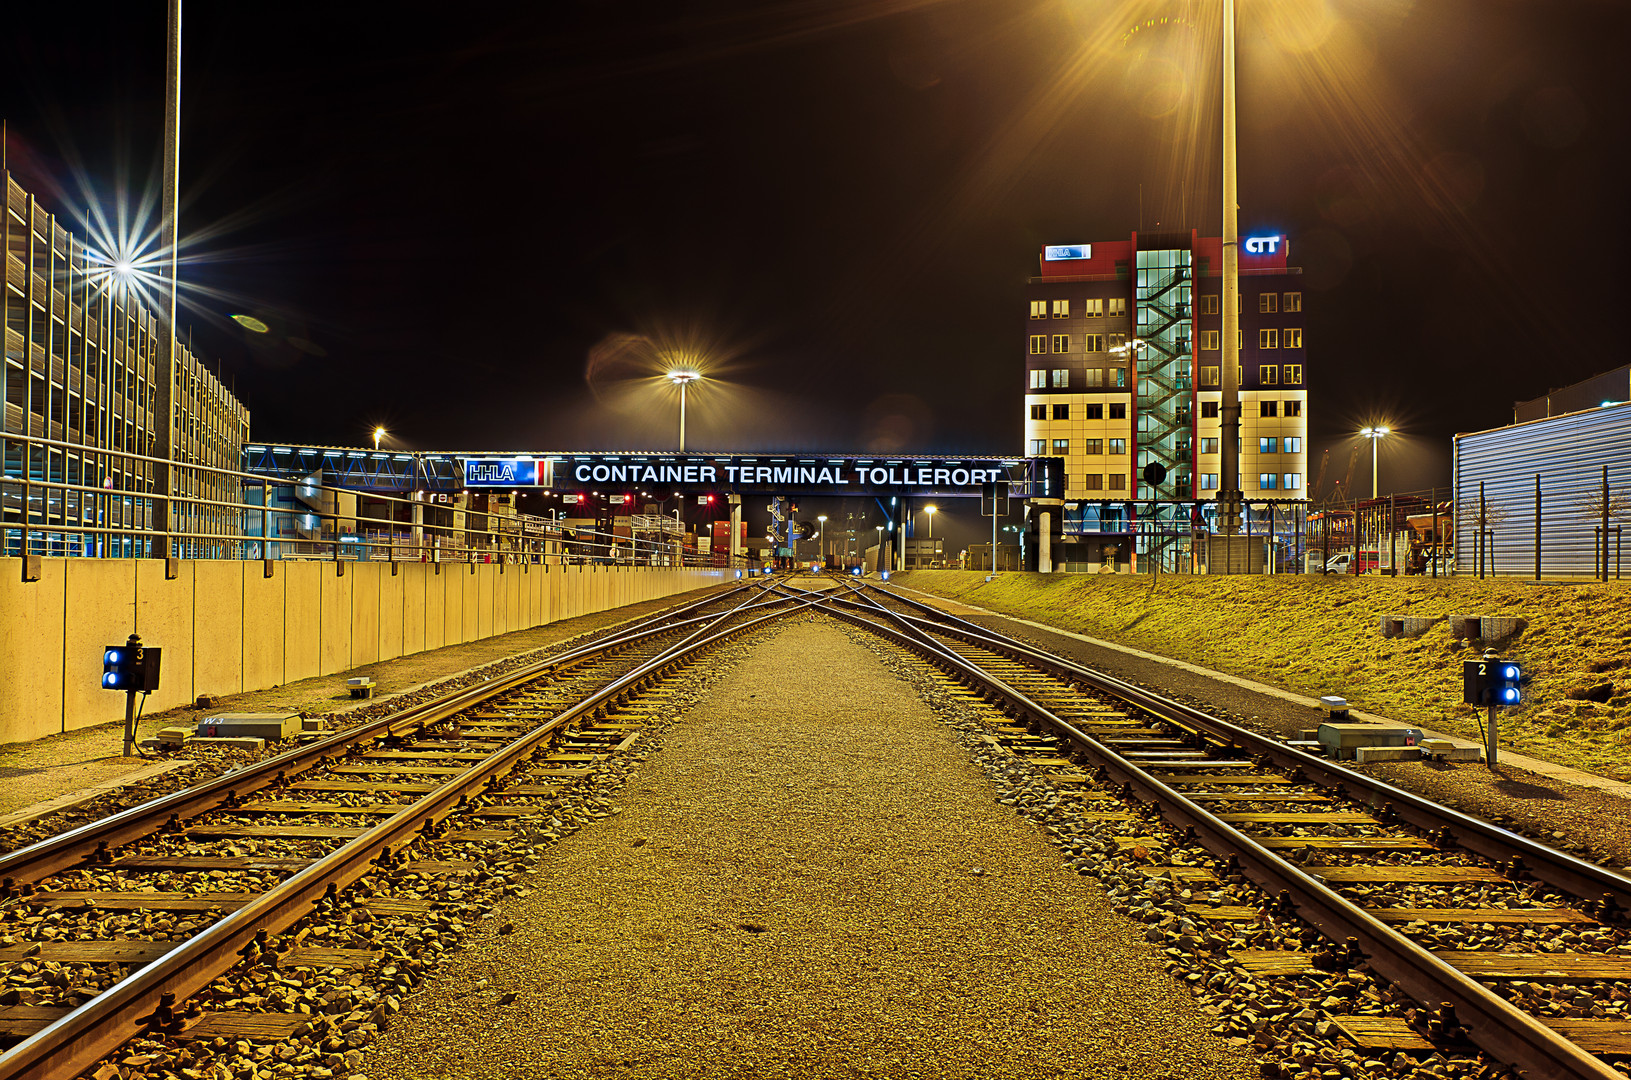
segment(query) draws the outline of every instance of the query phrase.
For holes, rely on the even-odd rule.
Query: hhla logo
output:
[[[473,476],[468,479],[474,482],[512,482],[516,480],[515,464],[508,462],[501,463],[472,463]]]
[[[1282,237],[1276,236],[1250,237],[1245,240],[1244,247],[1246,252],[1252,254],[1271,254],[1276,252]]]

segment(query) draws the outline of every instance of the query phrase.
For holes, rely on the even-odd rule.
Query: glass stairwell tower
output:
[[[1193,378],[1192,251],[1187,247],[1136,251],[1136,342],[1132,346],[1137,373],[1137,498],[1163,500],[1193,498]],[[1153,487],[1143,480],[1146,465],[1158,462],[1167,472],[1163,480]]]

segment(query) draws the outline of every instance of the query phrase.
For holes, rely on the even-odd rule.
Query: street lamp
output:
[[[827,515],[818,515],[817,519],[818,523],[818,558],[825,564],[824,535],[824,524],[828,519]]]
[[[685,425],[686,391],[687,385],[702,378],[699,372],[692,369],[677,368],[669,370],[665,375],[669,380],[679,387],[680,395],[679,422],[679,452],[685,452]]]
[[[374,449],[376,452],[379,450],[382,438],[389,433],[382,427],[376,427],[373,432]]]
[[[1359,434],[1363,437],[1369,438],[1372,443],[1373,471],[1372,497],[1374,501],[1378,496],[1377,455],[1377,446],[1380,439],[1391,433],[1388,428],[1380,426],[1372,426],[1360,429]]]
[[[932,530],[933,516],[937,511],[937,507],[931,504],[925,506],[924,510],[928,517],[927,538],[932,538]]]

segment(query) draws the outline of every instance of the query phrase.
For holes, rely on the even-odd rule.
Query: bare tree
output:
[[[1573,507],[1591,522],[1599,522],[1604,514],[1604,489],[1600,484],[1594,484],[1588,491],[1573,502]],[[1610,490],[1607,494],[1607,514],[1611,521],[1616,521],[1631,518],[1631,493],[1623,491],[1617,492]]]

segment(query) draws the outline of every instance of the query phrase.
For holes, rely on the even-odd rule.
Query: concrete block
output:
[[[1297,737],[1298,741],[1317,741],[1318,733],[1318,729],[1299,729]]]
[[[159,730],[157,734],[158,739],[178,742],[186,740],[194,735],[194,731],[181,727],[167,727]]]
[[[1451,637],[1459,639],[1474,640],[1481,638],[1481,618],[1477,616],[1450,616],[1449,620]]]
[[[265,746],[266,740],[258,737],[222,737],[196,736],[188,741],[188,745],[193,746],[204,745],[251,750],[259,750]]]
[[[1442,621],[1443,617],[1431,617],[1407,616],[1402,618],[1402,635],[1408,637],[1416,637],[1425,633],[1433,626]]]
[[[1404,629],[1404,619],[1392,616],[1381,616],[1380,621],[1380,633],[1383,638],[1390,638],[1402,636]]]
[[[1355,748],[1354,754],[1356,762],[1361,764],[1369,762],[1419,760],[1422,754],[1418,747],[1394,746],[1360,746]]]
[[[1408,747],[1414,750],[1422,738],[1421,730],[1396,724],[1374,723],[1329,723],[1321,725],[1318,731],[1318,740],[1335,758],[1355,759],[1357,749],[1367,747]]]
[[[301,716],[297,713],[240,713],[236,714],[220,714],[203,718],[198,723],[198,735],[213,738],[251,737],[262,740],[277,741],[294,734],[300,730]]]
[[[374,681],[370,678],[364,677],[354,677],[347,680],[347,686],[352,688],[369,686],[374,685]]]
[[[325,732],[329,730],[327,720],[323,717],[301,717],[301,729],[302,733]]]
[[[1480,617],[1479,622],[1481,639],[1487,641],[1498,641],[1512,637],[1522,632],[1528,625],[1527,620],[1517,617]]]

